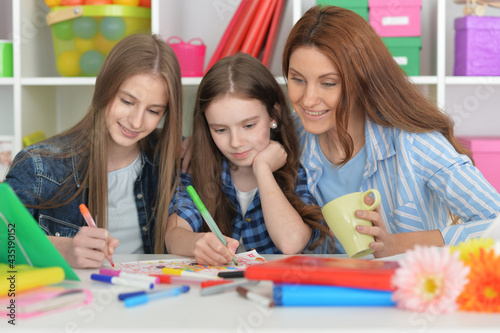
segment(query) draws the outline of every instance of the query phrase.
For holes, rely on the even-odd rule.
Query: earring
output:
[[[273,129],[276,129],[278,126],[276,122],[274,122],[271,124],[271,128]]]

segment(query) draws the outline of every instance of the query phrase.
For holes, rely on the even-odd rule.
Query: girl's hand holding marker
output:
[[[96,228],[98,228],[97,227],[88,209],[85,204],[81,204],[79,207],[82,214],[85,220],[89,227]],[[109,236],[107,240],[108,246],[107,245],[107,250],[105,254],[112,267],[114,267],[115,266],[112,258],[112,254],[108,254],[108,253],[112,253],[118,244],[114,245],[109,243],[115,243],[116,239],[110,236]]]
[[[203,218],[211,230],[218,238],[223,244],[223,245],[227,247],[227,242],[208,211],[193,187],[191,185],[187,187],[187,190],[201,214]],[[234,254],[232,260],[236,267],[238,264],[236,260]]]

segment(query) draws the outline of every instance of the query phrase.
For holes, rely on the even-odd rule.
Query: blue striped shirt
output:
[[[222,180],[223,186],[223,192],[230,200],[237,211],[236,217],[233,221],[233,232],[231,237],[238,240],[242,238],[246,250],[255,249],[258,253],[267,254],[283,254],[274,244],[267,230],[260,201],[258,189],[245,215],[243,216],[232,179],[228,162],[224,159],[223,166]],[[186,189],[187,186],[192,184],[190,175],[186,173],[181,173],[179,190],[172,201],[170,207],[170,214],[176,211],[178,216],[186,220],[190,225],[194,232],[201,232],[203,224],[202,217],[195,205]],[[298,178],[296,189],[297,195],[301,198],[304,203],[318,205],[312,194],[308,190],[305,170],[301,167],[298,171]],[[306,248],[319,236],[319,230],[313,229],[309,243]]]
[[[382,195],[381,214],[388,232],[397,233],[439,229],[446,245],[453,245],[471,238],[481,236],[490,224],[491,220],[500,212],[500,196],[493,187],[489,184],[467,156],[458,153],[444,136],[440,132],[418,133],[410,133],[397,128],[381,126],[367,119],[365,129],[365,143],[367,155],[360,192],[376,187]],[[301,162],[307,173],[309,189],[322,207],[326,202],[318,193],[317,186],[323,175],[320,154],[321,149],[314,135],[305,131],[299,118],[295,114],[295,122],[301,145]],[[464,223],[449,225],[449,212],[459,216]],[[327,251],[324,247],[314,252]]]

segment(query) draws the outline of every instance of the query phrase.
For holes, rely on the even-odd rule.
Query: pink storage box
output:
[[[500,137],[461,137],[457,139],[464,144],[467,148],[471,150],[474,161],[476,166],[481,172],[487,181],[500,193]]]
[[[416,37],[421,35],[421,0],[369,0],[369,22],[377,33],[382,37]]]
[[[166,42],[171,46],[178,59],[181,70],[181,77],[199,77],[203,76],[203,69],[205,56],[206,46],[200,38],[193,38],[186,42],[183,41],[180,37],[172,36]]]

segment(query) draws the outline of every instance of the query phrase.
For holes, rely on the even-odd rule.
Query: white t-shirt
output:
[[[247,192],[243,192],[239,190],[235,187],[237,197],[241,208],[242,214],[244,217],[256,193],[258,188],[256,188]],[[242,241],[242,237],[240,237],[240,243],[238,248],[236,252],[238,253],[247,251],[246,250]]]
[[[108,228],[110,235],[118,239],[120,243],[114,252],[118,254],[144,253],[136,204],[135,205],[134,186],[135,182],[141,170],[142,164],[141,155],[139,154],[135,161],[127,167],[117,170],[108,173]]]

